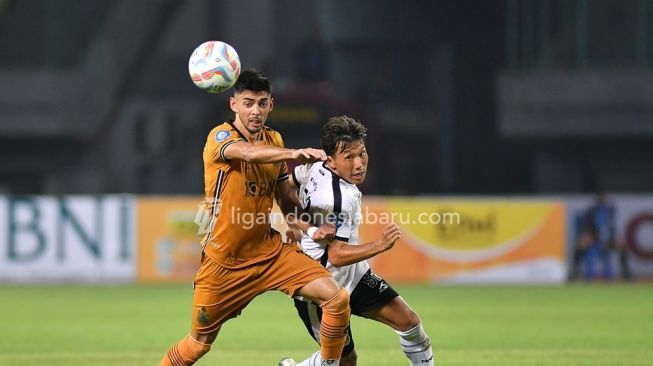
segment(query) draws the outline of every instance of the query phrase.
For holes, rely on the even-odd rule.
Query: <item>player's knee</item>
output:
[[[396,330],[403,331],[407,331],[414,328],[420,324],[421,320],[418,314],[411,309],[408,309],[406,315],[400,318],[400,321],[396,325]]]
[[[332,298],[321,305],[323,311],[336,314],[345,312],[349,313],[349,294],[345,288],[341,288],[337,294]]]
[[[196,340],[189,335],[188,335],[185,340],[186,345],[187,357],[189,361],[195,362],[201,358],[205,354],[210,351],[211,345],[209,344],[203,343]]]
[[[340,366],[356,366],[357,364],[357,354],[355,350],[352,350],[349,354],[342,356],[342,357],[340,361]]]

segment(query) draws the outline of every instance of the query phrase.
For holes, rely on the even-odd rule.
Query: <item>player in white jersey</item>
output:
[[[331,272],[338,283],[349,291],[351,314],[386,323],[399,335],[401,348],[413,366],[434,366],[434,359],[430,341],[423,328],[419,317],[386,281],[372,272],[367,259],[390,249],[401,236],[401,231],[396,224],[387,225],[380,239],[365,243],[358,243],[358,229],[361,219],[361,193],[356,186],[365,180],[368,161],[365,145],[366,129],[362,124],[347,116],[333,117],[323,126],[320,139],[323,148],[328,156],[328,161],[295,167],[292,174],[292,181],[299,189],[301,203],[312,224],[316,226],[332,223],[336,225],[335,240],[315,242],[310,237],[311,231],[306,235],[289,231],[288,236],[300,242],[303,251],[312,258],[319,261]],[[321,307],[298,297],[295,301],[296,308],[310,335],[318,342],[321,316]],[[341,357],[340,366],[356,366],[357,359],[351,327],[347,329],[349,336]],[[281,360],[279,366],[323,366],[319,350],[301,363],[288,358]]]

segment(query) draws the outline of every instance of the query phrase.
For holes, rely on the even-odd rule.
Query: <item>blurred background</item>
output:
[[[394,285],[422,317],[441,366],[556,365],[651,365],[653,324],[653,80],[653,0],[0,0],[0,365],[131,366],[156,364],[170,344],[187,331],[192,280],[201,258],[198,230],[205,216],[202,153],[209,130],[234,116],[228,107],[229,91],[213,96],[195,87],[188,76],[188,59],[195,47],[208,40],[226,41],[238,50],[243,68],[257,68],[269,74],[276,104],[267,124],[283,134],[287,147],[318,146],[319,129],[329,116],[347,114],[367,124],[370,167],[362,189],[364,220],[358,232],[361,243],[378,239],[385,224],[377,219],[395,214],[404,236],[391,250],[370,259],[373,270]],[[285,354],[297,358],[315,351],[286,296],[279,293],[259,296],[238,320],[227,323],[216,348],[197,365],[273,365]],[[377,323],[352,318],[362,365],[394,366],[406,363],[393,332]]]
[[[451,279],[461,273],[468,274],[472,261],[485,270],[503,269],[508,256],[520,270],[498,278],[511,282],[517,278],[562,282],[577,258],[585,259],[583,234],[597,235],[596,220],[589,218],[595,191],[609,192],[616,214],[610,220],[612,262],[630,263],[639,278],[653,277],[653,0],[454,0],[449,1],[239,0],[157,0],[137,1],[61,0],[0,0],[0,223],[5,265],[4,278],[38,277],[43,260],[60,269],[67,253],[86,253],[75,262],[92,272],[113,248],[129,279],[147,262],[163,275],[177,265],[188,268],[180,278],[190,277],[197,264],[195,213],[203,191],[202,147],[211,128],[234,116],[228,107],[229,92],[213,95],[198,90],[189,79],[187,61],[194,48],[208,39],[223,40],[238,50],[243,67],[263,70],[271,77],[276,105],[267,124],[282,133],[288,147],[318,146],[319,128],[329,116],[349,114],[369,126],[370,170],[361,191],[380,200],[367,202],[381,212],[459,212],[461,219],[455,227],[406,225],[408,258],[395,251],[396,264],[378,265],[391,278],[420,281]],[[424,273],[407,276],[390,271],[403,260],[433,260]],[[170,203],[181,197],[189,198],[180,208]],[[468,256],[474,249],[485,253],[479,257]],[[528,245],[541,252],[533,258]]]
[[[203,93],[188,80],[187,60],[194,47],[209,39],[225,40],[238,50],[244,68],[263,69],[271,78],[277,103],[268,125],[282,132],[289,147],[317,146],[317,128],[331,115],[350,114],[370,127],[371,169],[364,189],[367,194],[477,194],[591,192],[599,185],[614,192],[653,192],[653,122],[653,3],[648,0],[533,0],[381,1],[149,0],[144,2],[81,0],[1,0],[0,11],[0,192],[10,194],[54,194],[83,193],[196,194],[202,192],[202,165],[200,152],[210,127],[232,116],[227,107],[229,92],[216,96]]]

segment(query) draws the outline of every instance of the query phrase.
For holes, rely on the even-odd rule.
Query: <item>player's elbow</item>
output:
[[[331,259],[331,258],[329,259],[332,265],[337,268],[340,267],[345,266],[346,264],[345,262],[337,260],[338,259]]]
[[[347,249],[347,244],[342,243],[336,240],[329,244],[327,248],[329,261],[334,267],[340,267],[345,266],[356,262],[351,260],[351,255]]]
[[[329,260],[334,267],[341,267],[350,264],[345,258],[336,251],[329,251]]]

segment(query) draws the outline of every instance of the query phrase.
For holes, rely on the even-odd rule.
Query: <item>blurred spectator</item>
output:
[[[578,278],[581,266],[584,266],[583,277],[590,282],[596,275],[596,263],[601,262],[602,276],[605,280],[612,280],[614,276],[611,260],[611,254],[614,249],[618,252],[622,279],[631,280],[631,273],[628,260],[628,254],[626,246],[616,241],[616,211],[606,192],[599,191],[596,196],[595,202],[582,214],[577,217],[576,224],[577,237],[574,252],[570,279]]]
[[[298,80],[302,82],[321,82],[327,80],[329,71],[328,52],[322,38],[319,28],[315,27],[311,32],[309,37],[300,44],[296,52],[296,64]]]

